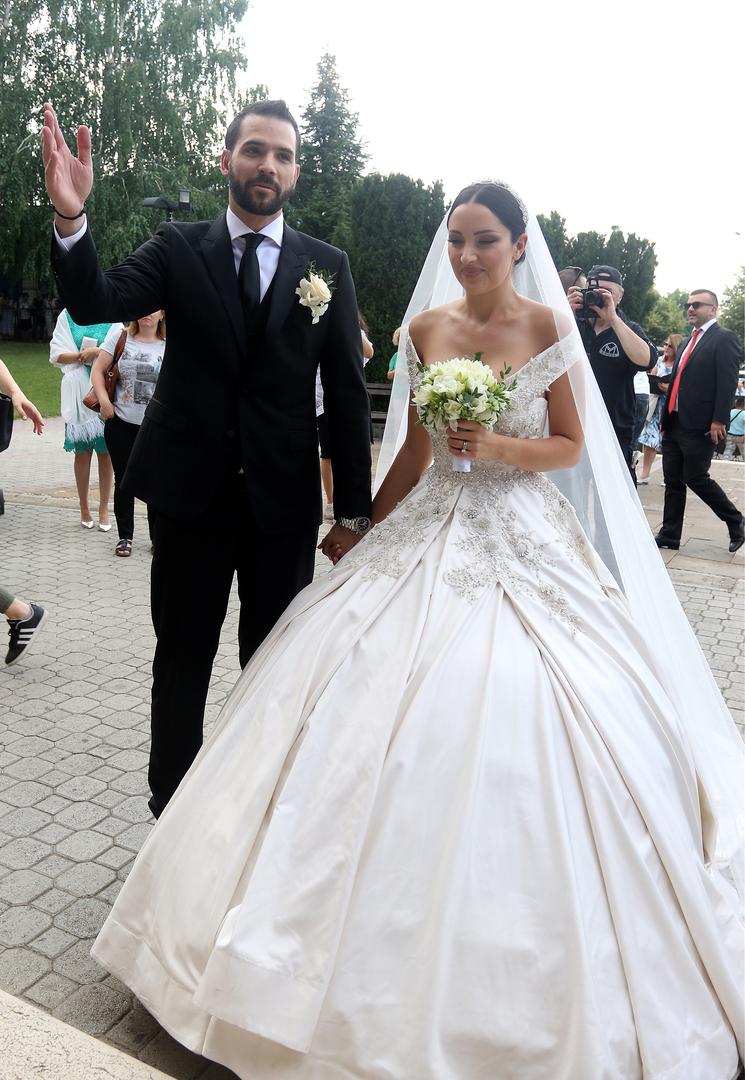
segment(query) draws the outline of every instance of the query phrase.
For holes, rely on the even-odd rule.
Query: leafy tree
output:
[[[179,186],[190,187],[196,214],[211,217],[224,202],[224,183],[215,165],[226,118],[226,104],[234,93],[236,74],[245,66],[235,28],[246,10],[246,0],[106,0],[93,6],[72,0],[22,0],[5,6],[9,16],[0,26],[0,203],[4,209],[0,240],[0,271],[17,280],[36,272],[47,279],[50,210],[44,189],[39,147],[39,106],[45,97],[54,103],[64,132],[73,141],[78,123],[87,122],[92,130],[95,182],[88,209],[103,263],[118,261],[150,233],[156,219],[140,206],[143,195],[174,195]]]
[[[429,186],[402,174],[381,175],[374,173],[359,180],[352,191],[349,209],[349,231],[347,248],[358,294],[359,305],[369,323],[376,354],[366,369],[370,381],[383,381],[392,351],[391,336],[400,323],[435,232],[445,213],[444,192],[439,181]]]
[[[745,346],[745,264],[740,270],[738,277],[733,284],[725,289],[721,304],[718,313],[718,318],[722,325],[734,331]]]
[[[538,213],[537,219],[547,244],[550,254],[558,271],[569,265],[566,258],[568,241],[565,219],[554,209],[548,217]]]
[[[644,327],[651,339],[660,344],[669,333],[686,333],[688,326],[684,310],[682,305],[687,296],[686,292],[682,290],[675,290],[663,296],[653,290],[654,304],[645,319]]]
[[[358,114],[350,110],[348,92],[341,87],[333,54],[324,53],[318,64],[318,81],[311,91],[309,101],[302,115],[301,130],[303,138],[300,156],[301,174],[289,213],[291,222],[315,237],[346,248],[349,224],[349,197],[355,182],[360,175],[367,157],[358,136]]]

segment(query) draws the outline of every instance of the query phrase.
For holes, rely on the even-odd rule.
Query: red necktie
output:
[[[679,390],[679,386],[683,370],[689,359],[701,332],[700,328],[696,328],[693,332],[690,340],[680,360],[677,373],[671,389],[667,409],[671,413],[676,410]]]

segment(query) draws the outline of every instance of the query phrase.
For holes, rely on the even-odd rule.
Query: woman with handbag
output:
[[[112,401],[106,386],[106,375],[114,364],[114,355],[120,333],[118,328],[112,328],[103,343],[92,372],[92,384],[100,406],[101,418],[105,421],[104,434],[113,465],[114,479],[114,511],[118,532],[118,540],[114,553],[119,557],[131,556],[134,527],[134,497],[122,490],[121,482],[147,405],[152,397],[165,350],[165,313],[160,310],[130,322],[123,348],[118,359],[118,377]]]
[[[65,308],[58,316],[50,344],[50,363],[62,372],[61,393],[61,413],[65,423],[64,450],[74,453],[74,473],[80,508],[80,525],[87,530],[93,529],[94,523],[89,506],[89,489],[92,458],[95,452],[98,465],[99,496],[98,527],[103,533],[110,530],[109,505],[113,483],[113,473],[110,456],[105,442],[103,424],[99,416],[85,405],[84,399],[91,386],[91,368],[98,355],[100,347],[112,327],[111,323],[82,326],[76,323]],[[122,326],[115,324],[120,332]]]
[[[646,423],[638,440],[643,448],[643,460],[642,469],[637,479],[637,484],[648,484],[652,466],[656,456],[661,447],[661,420],[669,385],[664,378],[671,373],[677,350],[683,335],[672,333],[666,339],[663,346],[663,353],[650,379],[651,390]]]

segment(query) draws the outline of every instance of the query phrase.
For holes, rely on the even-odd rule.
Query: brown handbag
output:
[[[109,399],[113,403],[115,390],[119,379],[119,361],[125,346],[128,332],[125,328],[121,334],[115,346],[112,365],[104,375],[105,386]],[[95,390],[92,386],[83,399],[83,405],[95,412],[100,412],[100,404]]]

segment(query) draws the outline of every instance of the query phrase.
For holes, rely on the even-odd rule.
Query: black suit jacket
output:
[[[687,430],[709,431],[713,422],[728,424],[742,360],[742,348],[736,334],[716,323],[707,329],[703,337],[696,345],[682,372],[677,403],[677,411],[681,427]],[[673,387],[681,358],[690,340],[690,335],[679,345],[674,366],[669,377],[670,391]],[[666,407],[663,416],[663,429],[669,421],[670,415]]]
[[[167,333],[165,354],[154,396],[148,406],[125,475],[125,487],[162,513],[189,522],[205,510],[225,475],[244,469],[247,496],[259,528],[269,533],[289,532],[322,519],[315,403],[315,376],[320,363],[334,468],[334,505],[338,516],[369,516],[371,510],[369,414],[355,292],[345,253],[286,226],[277,271],[253,330],[246,329],[229,233],[224,216],[212,222],[165,224],[121,265],[103,272],[89,230],[67,255],[53,242],[52,265],[64,303],[78,323],[126,320],[161,308],[166,311]],[[334,275],[334,290],[328,310],[314,326],[309,309],[300,306],[295,290],[311,262]]]

